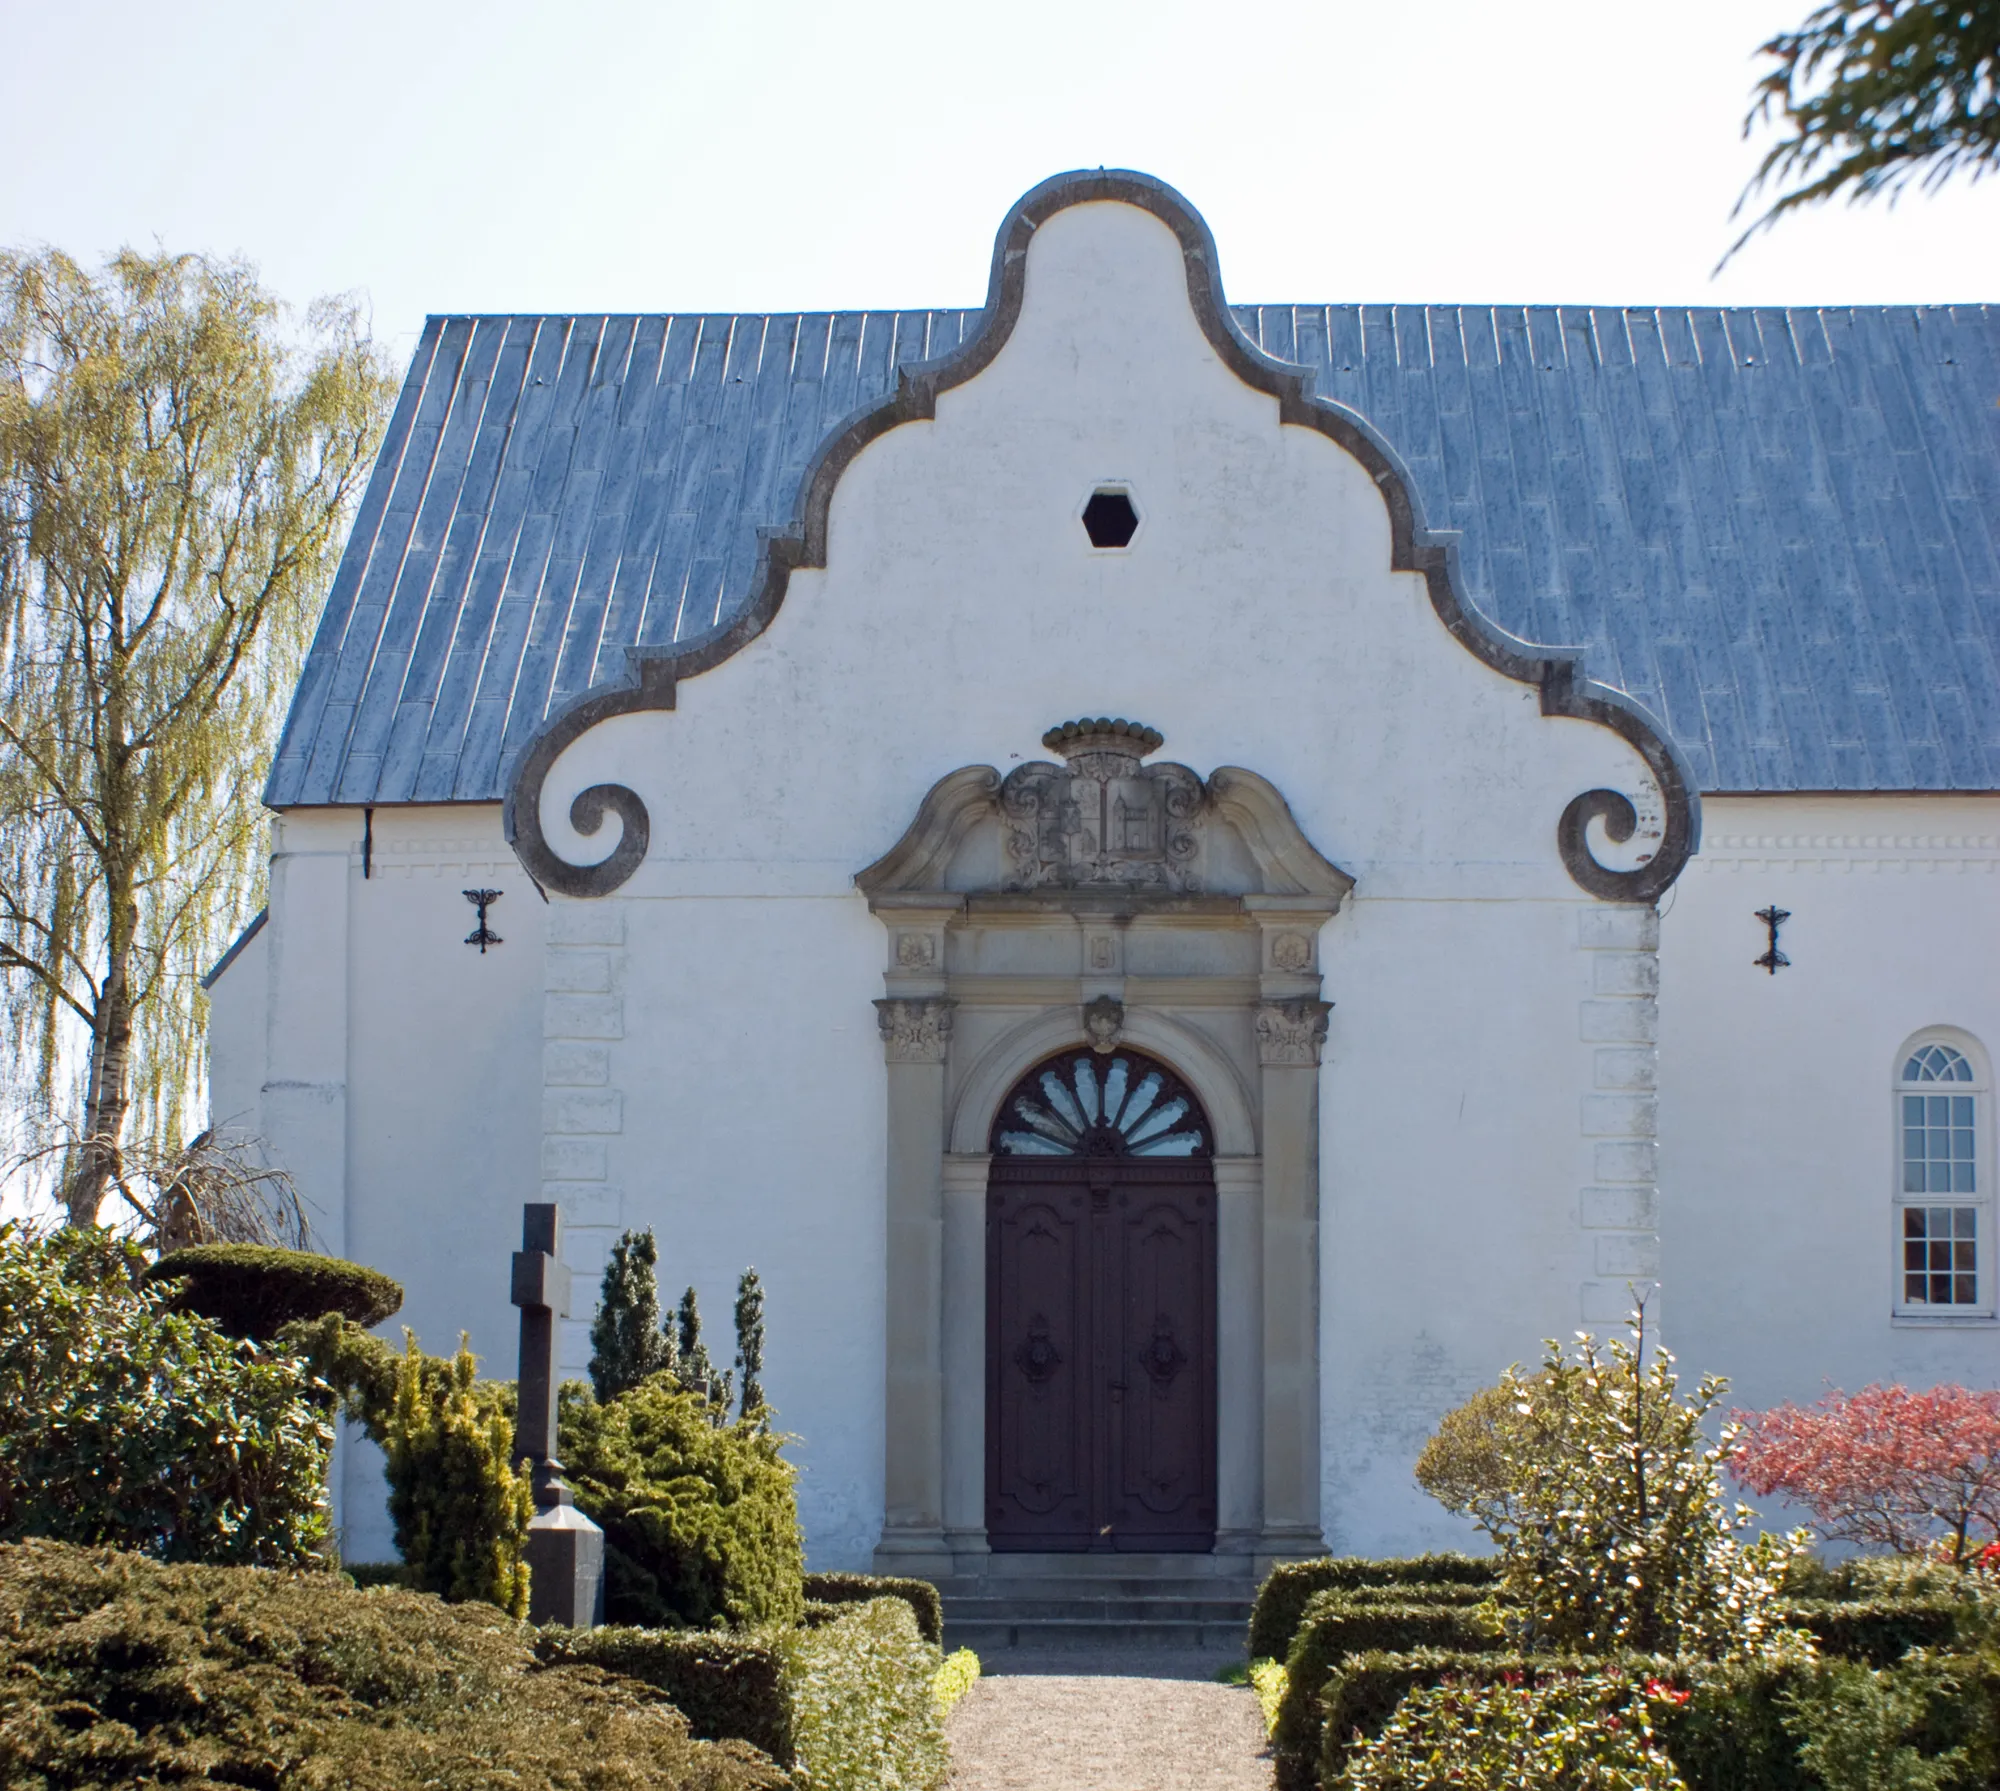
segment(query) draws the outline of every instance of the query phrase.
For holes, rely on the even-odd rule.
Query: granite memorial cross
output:
[[[589,1629],[602,1621],[603,1535],[600,1527],[574,1506],[572,1493],[562,1479],[557,1450],[556,1322],[569,1310],[570,1272],[559,1260],[559,1208],[553,1204],[531,1203],[524,1205],[523,1249],[512,1256],[512,1302],[521,1308],[518,1398],[513,1459],[529,1468],[536,1512],[531,1522],[525,1554],[530,1571],[529,1621]]]

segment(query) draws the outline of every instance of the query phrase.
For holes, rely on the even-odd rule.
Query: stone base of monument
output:
[[[524,1553],[530,1572],[529,1621],[535,1624],[557,1623],[576,1628],[591,1628],[602,1624],[604,1539],[601,1527],[572,1505],[565,1504],[538,1512],[531,1523]]]

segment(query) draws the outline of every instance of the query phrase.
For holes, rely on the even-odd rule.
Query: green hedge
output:
[[[524,1790],[582,1783],[579,1773],[602,1763],[601,1784],[643,1784],[657,1791],[783,1791],[789,1780],[772,1762],[742,1742],[700,1743],[658,1691],[588,1666],[538,1664],[525,1628],[486,1604],[451,1605],[412,1591],[354,1589],[335,1573],[162,1564],[140,1555],[39,1542],[0,1546],[0,1783],[43,1791],[130,1791],[133,1786],[341,1787],[343,1791],[413,1791],[504,1783]]]
[[[933,1694],[940,1653],[919,1635],[910,1601],[892,1596],[842,1606],[815,1600],[805,1628],[748,1633],[609,1627],[587,1632],[547,1627],[536,1633],[535,1652],[545,1664],[595,1668],[654,1686],[684,1715],[695,1740],[749,1742],[818,1791],[875,1791],[876,1787],[900,1786],[919,1791],[942,1783],[945,1761],[942,1725]]]
[[[1506,1650],[1506,1640],[1491,1623],[1463,1605],[1355,1603],[1339,1588],[1316,1593],[1306,1606],[1286,1660],[1287,1683],[1271,1738],[1279,1791],[1311,1791],[1321,1753],[1322,1693],[1329,1680],[1349,1657],[1370,1654],[1406,1655],[1422,1649],[1469,1655]]]
[[[1879,1667],[1893,1663],[1913,1648],[1948,1648],[1958,1639],[1960,1620],[1967,1607],[1961,1599],[1933,1598],[1879,1598],[1868,1601],[1791,1601],[1779,1609],[1779,1618],[1788,1625],[1810,1631],[1823,1654]]]
[[[372,1268],[336,1258],[265,1246],[218,1244],[186,1247],[161,1257],[148,1268],[143,1279],[150,1284],[182,1283],[172,1302],[177,1309],[208,1317],[229,1335],[266,1343],[287,1323],[336,1313],[366,1328],[381,1322],[402,1308],[404,1289],[394,1279]]]
[[[943,1622],[942,1599],[935,1585],[925,1580],[851,1573],[809,1573],[804,1576],[804,1597],[824,1605],[843,1605],[883,1597],[901,1598],[911,1606],[921,1636],[928,1642],[941,1645]]]
[[[1691,1693],[1685,1704],[1656,1711],[1657,1733],[1688,1791],[1822,1791],[1821,1782],[1798,1761],[1798,1739],[1785,1727],[1785,1696],[1813,1676],[1856,1669],[1839,1663],[1772,1657],[1725,1663],[1683,1661],[1638,1655],[1588,1658],[1429,1649],[1410,1652],[1372,1652],[1349,1657],[1329,1676],[1323,1692],[1318,1784],[1335,1786],[1356,1738],[1377,1735],[1407,1692],[1448,1679],[1487,1684],[1514,1674],[1531,1683],[1554,1673],[1622,1668],[1637,1680],[1656,1677]],[[1964,1747],[1967,1771],[1950,1783],[1987,1784],[1994,1759],[1995,1712],[2000,1706],[2000,1681],[1991,1662],[1961,1655],[1947,1664],[1970,1681],[1961,1697],[1933,1701],[1912,1741],[1929,1758]]]
[[[789,1631],[782,1643],[791,1670],[796,1758],[800,1780],[816,1791],[933,1791],[944,1784],[949,1759],[934,1685],[941,1662],[939,1649],[921,1638],[911,1606],[901,1598],[883,1598],[847,1607],[836,1619],[818,1627]]]
[[[1407,1584],[1463,1585],[1490,1588],[1497,1584],[1500,1566],[1496,1558],[1442,1553],[1408,1558],[1331,1557],[1281,1564],[1272,1570],[1258,1591],[1250,1624],[1248,1658],[1285,1660],[1307,1601],[1317,1593],[1332,1589],[1386,1588]]]
[[[592,1666],[655,1686],[686,1717],[691,1735],[704,1741],[741,1740],[752,1744],[788,1770],[795,1761],[793,1695],[783,1651],[773,1638],[708,1631],[666,1631],[614,1626],[585,1631],[549,1626],[536,1632],[535,1653],[543,1663]]]

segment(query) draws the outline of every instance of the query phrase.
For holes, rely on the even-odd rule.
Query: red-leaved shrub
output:
[[[1746,1432],[1729,1466],[1733,1477],[1758,1497],[1779,1493],[1809,1508],[1824,1537],[1916,1555],[1937,1547],[1955,1564],[1965,1564],[1981,1535],[2000,1538],[2000,1392],[1945,1385],[1918,1393],[1901,1386],[1872,1385],[1852,1395],[1836,1391],[1809,1408],[1785,1404],[1762,1413],[1735,1413]]]

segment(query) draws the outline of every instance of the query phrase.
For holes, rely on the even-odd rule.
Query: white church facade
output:
[[[1983,310],[1763,313],[1231,306],[1201,218],[1160,182],[1102,170],[1045,182],[1002,222],[983,311],[796,316],[446,317],[428,325],[343,561],[273,769],[270,909],[211,977],[212,1110],[294,1174],[327,1247],[397,1275],[427,1347],[467,1331],[495,1374],[512,1372],[506,1264],[526,1201],[558,1201],[580,1288],[624,1227],[658,1232],[666,1293],[693,1282],[717,1322],[745,1264],[769,1289],[769,1395],[790,1432],[813,1563],[964,1575],[992,1552],[1208,1553],[1240,1560],[1462,1545],[1467,1536],[1413,1485],[1410,1465],[1439,1414],[1554,1335],[1614,1327],[1644,1292],[1687,1370],[1725,1372],[1748,1407],[1874,1382],[1995,1381],[1993,1049],[2000,1041],[2000,321]],[[375,1468],[350,1450],[341,1493],[350,1557],[390,1552]],[[583,1309],[563,1329],[566,1369],[588,1358]]]

